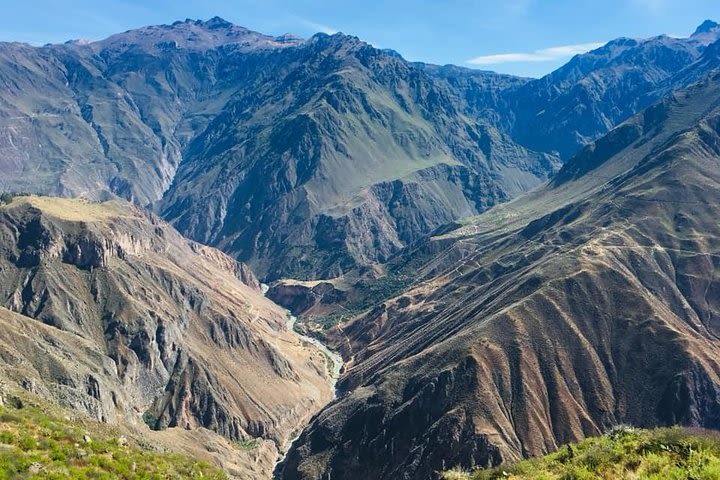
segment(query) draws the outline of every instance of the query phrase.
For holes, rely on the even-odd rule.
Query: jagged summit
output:
[[[93,42],[92,41],[92,40],[81,38],[79,39],[72,39],[65,42],[66,45],[87,45]],[[46,45],[50,45],[52,44],[48,44]]]
[[[235,26],[233,23],[226,20],[219,16],[215,16],[207,20],[187,18],[183,21],[179,20],[172,23],[171,26],[176,27],[182,25],[192,25],[203,26],[207,28],[230,28]]]
[[[235,26],[234,24],[218,16],[215,16],[208,20],[202,23],[206,28],[213,29],[231,28]]]
[[[698,26],[694,33],[690,37],[690,39],[701,44],[706,46],[716,41],[720,38],[720,24],[714,21],[708,19]]]
[[[225,45],[235,44],[244,50],[269,49],[282,48],[301,44],[305,40],[287,34],[276,38],[272,36],[263,34],[235,24],[220,17],[216,16],[208,20],[188,19],[170,24],[148,26],[130,30],[124,32],[93,43],[96,48],[100,49],[113,48],[122,48],[128,46],[140,47],[146,50],[151,49],[179,48],[193,50],[205,50]]]
[[[714,21],[707,19],[702,24],[698,26],[693,35],[696,35],[711,32],[720,28],[720,24]]]

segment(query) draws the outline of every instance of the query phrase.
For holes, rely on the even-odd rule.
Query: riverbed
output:
[[[333,390],[334,398],[337,397],[336,385],[341,373],[344,362],[341,355],[331,350],[319,340],[316,338],[301,334],[294,329],[297,319],[294,315],[289,315],[288,317],[287,326],[289,330],[299,336],[301,340],[311,344],[320,350],[326,357],[328,364],[328,370],[331,380],[331,385]]]
[[[327,364],[327,369],[330,379],[330,384],[333,394],[333,399],[337,397],[337,390],[336,386],[344,365],[343,357],[330,349],[318,339],[298,332],[295,328],[297,321],[297,317],[292,315],[288,310],[287,315],[287,326],[288,330],[298,336],[301,341],[311,345],[318,349],[325,357]],[[273,478],[277,479],[280,473],[278,470],[284,461],[286,456],[293,444],[299,437],[306,425],[302,425],[297,431],[297,435],[290,440],[286,445],[283,452],[281,452],[273,472]],[[267,293],[269,287],[265,284],[261,284],[263,294]]]

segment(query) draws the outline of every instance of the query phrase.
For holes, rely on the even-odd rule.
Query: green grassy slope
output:
[[[144,479],[153,480],[197,478],[212,479],[226,479],[226,474],[208,464],[182,455],[153,451],[149,445],[141,445],[118,434],[106,425],[93,422],[73,419],[54,408],[27,398],[13,398],[0,407],[0,480],[19,479]]]
[[[599,479],[608,480],[616,479],[661,480],[720,479],[720,436],[717,432],[684,429],[679,427],[650,430],[635,429],[630,427],[618,427],[604,436],[586,439],[580,443],[566,446],[547,456],[489,469],[478,470],[469,473],[456,470],[446,472],[441,476],[446,480],[462,480],[519,479],[536,480],[574,479],[583,480]]]

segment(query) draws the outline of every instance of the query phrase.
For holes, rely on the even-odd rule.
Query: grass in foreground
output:
[[[540,458],[527,460],[491,469],[477,470],[469,473],[455,470],[443,473],[444,480],[489,480],[494,479],[521,480],[608,480],[623,479],[654,480],[720,480],[720,433],[701,430],[690,430],[677,427],[649,430],[644,430],[627,427],[618,427],[604,436],[587,439],[577,444],[563,447],[557,452]]]
[[[21,479],[131,479],[154,480],[200,478],[213,480],[226,479],[225,473],[207,464],[178,454],[154,452],[129,444],[124,437],[111,435],[107,426],[80,423],[50,412],[51,408],[25,400],[15,399],[8,405],[0,406],[0,480]]]

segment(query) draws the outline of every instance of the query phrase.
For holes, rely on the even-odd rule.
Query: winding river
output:
[[[301,334],[295,330],[295,326],[297,319],[294,315],[289,315],[287,323],[288,329],[298,335],[303,342],[306,342],[311,344],[320,350],[325,356],[329,364],[328,369],[330,375],[332,389],[333,387],[334,398],[337,397],[336,385],[341,373],[344,362],[342,358],[338,353],[331,350],[319,340],[316,338]]]
[[[297,321],[297,317],[292,315],[288,310],[287,329],[297,335],[301,341],[312,345],[323,353],[328,363],[328,371],[330,378],[330,382],[333,393],[333,399],[337,397],[337,392],[336,385],[342,371],[344,364],[342,356],[331,350],[318,339],[298,332],[295,328]],[[279,473],[278,468],[284,461],[293,444],[300,436],[305,426],[298,429],[297,435],[289,441],[278,459],[273,472],[273,478],[278,478]],[[267,285],[261,284],[263,294],[267,293],[268,289]]]

